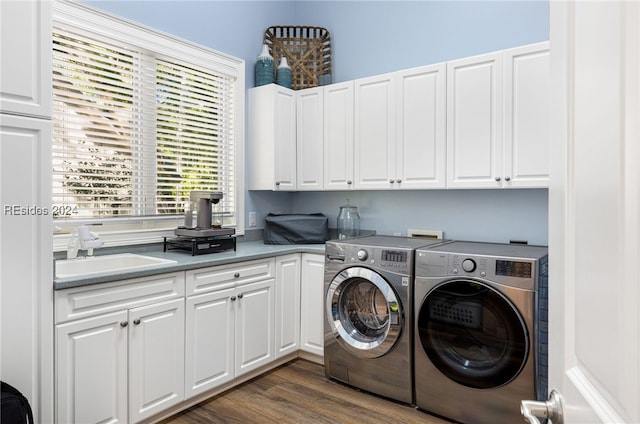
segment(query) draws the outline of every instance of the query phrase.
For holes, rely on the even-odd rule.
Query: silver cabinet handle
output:
[[[347,180],[346,184],[347,182],[347,185],[351,185],[352,183],[352,181],[351,180]]]
[[[243,298],[243,294],[239,294],[238,297],[238,299],[242,299]]]
[[[397,179],[396,181],[397,183],[401,183],[403,181],[401,179]]]
[[[505,176],[505,181],[507,181],[507,182],[511,180],[511,178],[507,176],[506,178]]]
[[[521,400],[521,413],[525,419],[530,424],[540,424],[539,418],[547,419],[551,420],[552,424],[564,424],[564,420],[563,413],[561,396],[557,391],[552,390],[547,401],[543,401]]]
[[[276,181],[275,184],[277,186],[281,185],[280,184],[280,181]]]
[[[498,182],[502,181],[501,180],[501,178],[499,177],[495,177],[495,181]]]
[[[230,297],[231,301],[235,301],[236,300],[236,296],[231,296],[231,299]]]
[[[140,319],[136,319],[132,322],[136,325],[138,325],[142,322],[141,321]]]
[[[123,328],[128,326],[128,322],[126,321],[122,321],[121,323],[120,321],[120,326],[123,327]]]
[[[393,184],[395,182],[394,179],[390,179],[389,182],[389,183]]]
[[[235,273],[234,276],[234,278],[239,278],[240,277],[240,273]]]

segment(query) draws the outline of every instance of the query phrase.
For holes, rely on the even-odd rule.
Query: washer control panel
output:
[[[394,272],[410,274],[412,265],[412,251],[397,249],[384,249],[365,247],[359,247],[351,251],[348,257],[349,262],[356,263],[360,263],[373,266]]]

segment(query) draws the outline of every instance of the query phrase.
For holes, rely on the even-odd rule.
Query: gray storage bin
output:
[[[284,245],[285,244],[323,244],[329,239],[328,222],[328,218],[324,215],[320,213],[314,214],[270,214],[265,217],[264,244]]]

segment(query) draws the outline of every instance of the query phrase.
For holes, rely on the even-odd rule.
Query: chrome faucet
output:
[[[93,256],[93,249],[96,248],[102,247],[104,243],[96,233],[90,232],[88,226],[84,225],[75,229],[67,245],[67,259],[71,259],[76,258],[79,250],[81,249],[87,251],[87,256]]]

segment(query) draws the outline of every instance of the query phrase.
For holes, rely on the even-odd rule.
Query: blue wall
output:
[[[546,40],[549,36],[549,2],[516,0],[498,1],[305,1],[181,1],[103,0],[84,3],[246,60],[247,87],[253,86],[253,63],[260,50],[264,30],[271,25],[313,25],[327,28],[331,34],[334,83],[427,64],[434,63]],[[359,206],[363,228],[375,229],[382,234],[405,233],[408,228],[436,229],[443,230],[448,238],[505,242],[512,239],[525,240],[535,244],[548,244],[547,190],[458,190],[298,193],[246,192],[245,213],[257,210],[259,226],[268,212],[322,212],[329,216],[333,227],[340,206],[349,197],[353,205]]]

